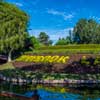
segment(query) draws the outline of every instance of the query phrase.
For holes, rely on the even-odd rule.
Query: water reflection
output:
[[[0,83],[0,91],[2,91],[3,90],[12,92],[16,93],[25,94],[23,95],[31,97],[35,95],[37,99],[44,100],[100,100],[100,90],[99,86],[97,87],[91,87],[93,88],[87,87],[83,87],[79,88],[79,87],[74,88],[70,87],[72,88],[68,88],[68,86],[61,84],[52,84],[54,85],[48,84],[35,84],[31,85],[31,84],[20,86],[22,85],[15,85],[7,83],[3,82],[5,83]],[[4,100],[2,99],[1,98],[0,96],[0,99],[1,100]],[[7,100],[9,99],[4,99],[6,100]],[[10,98],[9,100],[11,100]]]

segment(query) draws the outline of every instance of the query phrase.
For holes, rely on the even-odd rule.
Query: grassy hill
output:
[[[33,49],[33,51],[30,51],[24,53],[26,54],[81,54],[79,53],[84,54],[99,54],[100,52],[100,44],[79,44],[81,45],[73,44],[75,45],[70,45],[56,46],[47,46],[41,47],[37,49]]]

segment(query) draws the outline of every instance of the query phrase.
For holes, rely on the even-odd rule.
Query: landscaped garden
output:
[[[59,38],[56,42],[52,41],[52,38],[45,32],[40,32],[40,34],[36,37],[29,34],[28,29],[29,15],[25,12],[14,5],[3,1],[4,0],[0,0],[0,99],[3,100],[18,100],[15,98],[6,98],[7,95],[1,94],[3,93],[7,93],[4,91],[10,92],[14,92],[22,95],[23,96],[29,97],[32,92],[36,89],[43,100],[85,100],[90,99],[99,100],[100,96],[100,90],[99,92],[100,86],[100,23],[97,22],[93,19],[82,19],[78,20],[78,21],[74,27],[73,30],[69,30],[68,34],[64,38],[60,37]],[[57,87],[55,86],[57,83]]]
[[[44,46],[34,49],[36,50],[25,52],[25,54],[39,54],[37,55],[41,54],[39,55],[44,54],[56,54],[60,55],[61,54],[65,55],[76,54],[99,54],[100,52],[100,45],[98,44],[70,44],[66,45],[62,45],[50,46]]]
[[[43,55],[44,56],[34,55],[23,55],[19,57],[13,61],[9,63],[1,65],[0,68],[0,73],[6,77],[6,76],[11,79],[14,78],[18,79],[23,79],[32,80],[30,81],[34,83],[37,81],[43,81],[47,80],[49,82],[51,79],[53,84],[53,80],[59,80],[59,84],[61,79],[62,80],[64,81],[60,83],[64,83],[69,80],[69,81],[74,80],[72,81],[81,80],[88,80],[92,81],[94,80],[98,82],[96,83],[99,83],[100,77],[100,56],[98,55],[78,55],[77,53],[76,57],[74,54],[75,60],[72,55],[66,56],[59,56],[55,55],[51,56]],[[34,81],[35,79],[35,82]]]

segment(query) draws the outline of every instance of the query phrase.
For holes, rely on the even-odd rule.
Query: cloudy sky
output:
[[[30,17],[29,25],[28,29],[31,35],[33,35],[38,36],[39,32],[43,31],[47,32],[47,33],[53,41],[55,41],[60,37],[64,37],[68,35],[68,31],[71,29],[72,30],[76,22],[81,18],[93,18],[97,21],[99,22],[100,20],[100,0],[6,0],[6,1],[14,4],[20,8],[21,9],[25,11]]]

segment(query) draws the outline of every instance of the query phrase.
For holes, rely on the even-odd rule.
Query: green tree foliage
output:
[[[26,40],[25,41],[25,45],[23,50],[26,51],[28,51],[39,48],[41,45],[38,39],[34,36],[27,36]]]
[[[68,35],[66,39],[68,39],[69,43],[72,44],[73,42],[73,35],[72,30],[69,30],[69,37]]]
[[[55,45],[66,45],[74,43],[73,42],[73,35],[71,30],[69,30],[69,35],[65,38],[59,38]]]
[[[50,39],[48,42],[49,45],[52,45],[53,43],[52,39],[51,41]]]
[[[40,43],[44,44],[45,45],[52,45],[52,41],[50,39],[49,41],[49,36],[44,32],[40,32],[38,39],[39,39]]]
[[[80,19],[74,28],[73,34],[74,32],[73,37],[74,35],[74,42],[82,44],[85,44],[83,43],[87,44],[92,43],[90,44],[94,44],[98,43],[96,44],[100,43],[100,24],[98,24],[95,20],[91,19],[87,20],[88,19]]]
[[[30,43],[33,49],[34,48],[39,48],[40,44],[39,40],[34,36],[31,36],[30,39]]]
[[[0,2],[4,2],[4,0],[0,0]]]
[[[70,44],[70,37],[69,36],[65,38],[59,38],[59,39],[56,43],[55,45],[65,45]]]
[[[20,10],[15,6],[4,2],[0,2],[0,51],[7,54],[8,56],[8,61],[11,61],[12,52],[15,50],[16,50],[23,47],[24,45],[24,41],[27,35],[27,27],[28,17],[24,12]]]

